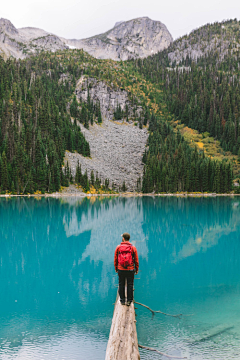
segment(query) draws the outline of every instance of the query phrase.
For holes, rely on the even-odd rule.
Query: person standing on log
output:
[[[126,305],[129,306],[133,300],[133,291],[134,277],[134,273],[138,273],[139,266],[138,255],[136,247],[131,244],[129,240],[130,240],[130,235],[131,234],[127,233],[122,234],[122,240],[121,244],[117,246],[115,251],[114,258],[114,262],[115,270],[118,274],[119,280],[119,291],[120,301],[122,305],[125,305],[125,279],[127,279],[127,301]]]

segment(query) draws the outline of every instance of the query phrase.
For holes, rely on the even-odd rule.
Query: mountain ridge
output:
[[[231,163],[234,173],[235,180],[239,182],[240,176],[240,95],[239,91],[240,75],[240,42],[239,38],[240,28],[240,22],[235,19],[208,24],[173,42],[168,49],[145,59],[141,62],[135,63],[137,70],[161,92],[168,111],[172,114],[172,126],[181,133],[189,144],[194,144],[209,157]]]
[[[68,47],[61,41],[59,37],[53,34],[48,33],[41,29],[34,28],[24,28],[18,29],[12,24],[10,20],[2,18],[0,20],[0,55],[2,55],[4,59],[11,57],[11,56],[18,59],[22,59],[26,57],[31,54],[35,54],[43,50],[48,51],[53,51],[67,49]],[[31,29],[38,33],[37,37],[29,36],[29,31],[27,32],[26,29]],[[28,34],[26,37],[26,33]]]
[[[154,21],[147,17],[143,17],[124,21],[120,21],[115,24],[114,27],[104,33],[83,39],[67,39],[48,32],[42,29],[31,27],[25,27],[17,29],[8,19],[0,18],[0,51],[5,59],[11,56],[22,59],[31,54],[35,54],[43,50],[52,51],[75,48],[82,49],[94,57],[102,59],[125,60],[132,58],[143,58],[166,48],[171,43],[173,39],[166,26],[159,21]]]
[[[103,33],[87,38],[80,40],[72,39],[65,40],[69,44],[81,48],[93,56],[100,59],[127,60],[133,58],[144,58],[168,47],[173,40],[172,36],[165,25],[159,21],[152,20],[148,17],[140,17],[142,18],[137,18],[126,21],[117,22],[113,28]]]
[[[228,193],[232,191],[232,180],[240,175],[240,96],[239,89],[240,73],[239,69],[240,53],[232,40],[239,31],[239,24],[232,21],[221,34],[222,24],[208,25],[196,31],[194,38],[185,37],[182,51],[198,42],[198,32],[204,44],[220,34],[221,38],[230,44],[223,58],[218,57],[217,46],[196,60],[192,60],[191,55],[181,57],[179,63],[169,58],[169,53],[179,45],[174,42],[169,48],[143,59],[136,58],[128,61],[98,60],[82,50],[49,52],[42,52],[23,61],[12,60],[5,62],[0,58],[1,72],[3,76],[0,101],[1,136],[0,147],[0,190],[15,193],[51,192],[74,181],[88,192],[91,184],[98,191],[101,185],[105,190],[109,188],[109,180],[122,190],[127,188],[140,190],[144,193],[181,192],[199,192]],[[128,165],[136,171],[135,181],[132,172],[125,167],[126,155],[130,151],[125,146],[123,130],[135,131],[134,140],[138,141],[136,135],[143,133],[148,129],[149,136],[142,159],[145,166],[140,163],[142,150],[134,147],[130,141],[132,158]],[[42,34],[31,28],[29,35],[30,43],[38,46],[38,42],[55,39],[50,34],[42,37],[30,38]],[[108,166],[101,174],[97,163],[100,158],[90,159],[91,149],[95,149],[102,160],[104,155]],[[118,168],[118,174],[109,172],[112,166],[108,159],[112,149],[122,156],[113,162]],[[218,143],[221,148],[221,158],[211,151],[212,143]],[[15,32],[10,23],[5,23],[7,40],[11,41],[11,32]],[[106,127],[112,122],[113,143],[109,143],[110,129]],[[130,177],[129,182],[124,182],[126,172]],[[139,159],[139,167],[134,169],[135,162]],[[64,153],[67,162],[62,168]],[[103,129],[102,141],[97,141]],[[228,151],[233,155],[229,159]],[[115,29],[121,28],[122,22]],[[116,131],[121,126],[123,131]],[[193,129],[200,132],[194,134]]]

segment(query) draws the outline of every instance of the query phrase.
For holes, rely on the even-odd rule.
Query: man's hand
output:
[[[115,269],[115,272],[118,273],[118,271],[119,270]]]
[[[138,273],[138,271],[135,271],[135,275],[139,274]]]

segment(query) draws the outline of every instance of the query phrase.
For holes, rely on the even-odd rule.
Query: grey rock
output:
[[[125,21],[118,21],[120,22],[116,22],[114,26],[115,27],[116,27]]]
[[[207,56],[211,53],[217,55],[216,60],[217,63],[223,61],[226,54],[230,52],[233,58],[237,59],[236,53],[240,47],[239,40],[239,36],[238,32],[229,32],[225,27],[223,21],[221,28],[221,34],[216,34],[210,30],[206,29],[206,26],[201,27],[198,29],[194,30],[188,35],[174,41],[169,48],[168,57],[171,64],[176,63],[177,66],[182,59],[186,59],[188,55],[188,57],[195,61],[203,56]]]
[[[94,104],[99,103],[100,105],[101,113],[104,118],[108,120],[114,120],[114,112],[119,104],[121,109],[125,111],[127,105],[129,114],[128,117],[130,119],[134,117],[134,109],[135,111],[135,116],[139,117],[142,113],[142,107],[140,106],[133,107],[130,102],[128,96],[128,92],[119,88],[114,89],[109,86],[105,83],[94,78],[87,78],[83,75],[78,81],[76,87],[75,93],[77,98],[82,101],[87,102],[88,92],[87,87],[87,83],[89,87],[89,94]],[[108,124],[105,125],[108,126]]]
[[[86,129],[82,124],[78,123],[86,139],[89,143],[90,147],[91,159],[76,153],[65,152],[65,166],[68,162],[73,176],[75,176],[78,160],[83,173],[87,170],[89,178],[92,171],[101,178],[102,183],[108,178],[110,182],[110,187],[114,186],[118,189],[122,187],[124,180],[128,191],[135,191],[137,187],[137,180],[142,177],[144,164],[142,163],[142,159],[148,137],[148,133],[147,128],[140,129],[140,128],[124,121],[120,122],[113,121],[113,114],[118,104],[123,108],[128,104],[130,114],[134,114],[128,99],[128,93],[118,88],[113,89],[105,83],[94,78],[87,78],[83,76],[77,82],[75,93],[78,99],[85,102],[87,101],[87,84],[90,85],[90,96],[93,101],[100,104],[103,121],[101,125],[95,124]],[[138,107],[137,111],[141,115],[142,108]]]
[[[53,34],[50,34],[40,29],[30,28],[16,29],[12,23],[9,20],[1,18],[0,21],[0,53],[5,59],[11,56],[17,58],[21,58],[22,59],[41,50],[52,51],[67,49],[68,47],[60,38]]]
[[[117,189],[122,186],[124,180],[128,191],[136,191],[137,181],[142,175],[144,166],[142,162],[142,158],[148,137],[148,132],[146,128],[142,129],[133,125],[128,124],[126,122],[120,125],[108,119],[104,119],[101,125],[93,124],[88,130],[80,124],[83,133],[90,145],[91,158],[85,157],[77,153],[71,153],[66,150],[65,157],[65,166],[68,160],[73,176],[75,176],[77,164],[79,160],[83,174],[87,170],[89,178],[92,170],[96,176],[97,172],[103,184],[105,179],[110,179],[110,188],[114,184]],[[116,136],[116,132],[118,132],[118,137]]]
[[[154,21],[147,17],[140,17],[132,20],[117,22],[113,28],[105,33],[81,40],[60,38],[67,44],[82,49],[97,58],[102,59],[125,60],[132,58],[143,58],[158,52],[168,47],[173,40],[173,39],[166,26],[159,21]]]
[[[62,190],[57,194],[66,195],[70,195],[70,196],[74,195],[79,196],[79,195],[81,196],[85,196],[85,194],[82,190],[82,189],[77,187],[73,184],[70,184],[69,187],[67,187]]]
[[[132,58],[143,58],[153,54],[169,46],[173,39],[165,25],[159,21],[152,20],[147,17],[143,17],[127,21],[121,21],[116,23],[114,27],[105,33],[81,40],[75,39],[68,39],[62,38],[38,28],[27,27],[16,29],[12,23],[6,19],[0,19],[0,53],[6,58],[12,56],[16,58],[24,58],[33,53],[43,50],[52,51],[77,48],[84,50],[93,56],[102,59],[125,60]]]

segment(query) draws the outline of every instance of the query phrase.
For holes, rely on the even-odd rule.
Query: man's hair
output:
[[[124,233],[121,235],[125,240],[129,241],[130,239],[130,234],[128,233]]]

